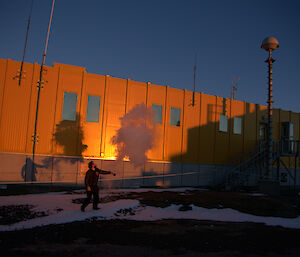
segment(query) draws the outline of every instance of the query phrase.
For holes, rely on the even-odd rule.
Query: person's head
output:
[[[89,168],[92,169],[95,167],[95,163],[92,161],[90,161],[88,165]]]

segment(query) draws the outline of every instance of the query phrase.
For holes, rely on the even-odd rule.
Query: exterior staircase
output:
[[[257,145],[248,151],[242,154],[226,165],[225,178],[221,183],[218,183],[218,188],[224,188],[229,191],[234,190],[245,187],[257,186],[259,180],[263,178],[266,166],[267,155],[266,146],[266,141],[260,141]],[[272,149],[273,147],[272,159],[273,163],[277,162],[277,178],[279,181],[280,162],[284,167],[289,175],[294,181],[296,184],[296,174],[297,160],[299,156],[300,150],[300,141],[292,140],[281,140],[277,141],[273,141],[272,144],[273,144]],[[291,168],[287,168],[287,167],[281,159],[281,157],[294,157],[295,163],[294,168],[294,174],[292,174]]]

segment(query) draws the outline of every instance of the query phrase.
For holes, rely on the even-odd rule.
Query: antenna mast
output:
[[[231,78],[231,99],[235,99],[235,94],[238,88],[238,83],[240,79],[241,78]]]
[[[21,84],[23,68],[24,61],[25,57],[27,44],[29,31],[31,21],[31,17],[33,5],[34,0],[31,1],[31,6],[29,15],[28,19],[26,35],[25,39],[25,43],[24,47],[23,56],[20,69],[20,73],[18,77],[19,77],[19,87]]]
[[[55,0],[53,0],[49,23],[47,34],[46,42],[41,66],[40,71],[39,79],[38,84],[38,91],[37,98],[36,113],[35,120],[34,133],[32,137],[33,145],[33,158],[32,163],[33,161],[32,168],[32,172],[34,172],[35,166],[34,160],[35,158],[35,152],[36,144],[38,140],[37,130],[38,116],[39,107],[40,93],[41,89],[43,86],[44,82],[42,79],[44,68],[46,55],[49,37],[52,19]]]
[[[196,83],[196,71],[197,67],[196,69],[197,59],[197,54],[195,54],[195,58],[194,71],[194,85],[193,96],[193,100],[192,104],[194,107],[195,103],[195,97]]]

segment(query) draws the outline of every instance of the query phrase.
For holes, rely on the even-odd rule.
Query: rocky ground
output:
[[[41,256],[45,257],[52,256],[108,256],[213,256],[300,256],[300,230],[271,226],[267,226],[263,224],[246,222],[242,223],[191,220],[130,221],[126,220],[103,220],[91,219],[80,222],[76,222],[60,225],[52,225],[19,231],[5,232],[0,232],[0,250],[2,256]],[[300,215],[300,196],[260,196],[239,192],[235,193],[191,190],[186,195],[179,192],[136,192],[102,198],[102,203],[119,199],[138,199],[142,204],[159,207],[166,207],[172,204],[182,204],[182,211],[189,210],[191,204],[207,208],[231,208],[255,215],[294,218]],[[5,224],[41,216],[48,213],[33,213],[31,206],[5,206],[0,208],[0,223]],[[74,203],[80,203],[84,196],[79,194]],[[11,218],[7,217],[15,217],[15,221]]]

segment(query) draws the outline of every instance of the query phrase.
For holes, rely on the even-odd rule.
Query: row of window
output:
[[[292,122],[281,122],[281,139],[286,140],[294,140],[294,123]],[[267,123],[265,122],[261,122],[259,125],[259,136],[261,140],[265,140],[267,137]]]
[[[77,93],[64,92],[63,108],[62,119],[65,120],[76,121]],[[86,122],[92,122],[97,123],[99,122],[100,104],[101,98],[100,96],[88,95],[88,100],[86,118]],[[177,127],[181,125],[181,109],[179,108],[171,107],[170,120],[170,126],[175,126]],[[152,111],[154,114],[154,123],[158,124],[162,124],[162,105],[158,105],[152,104]],[[242,134],[242,118],[238,117],[234,117],[233,132],[235,134]],[[228,132],[228,117],[225,115],[220,115],[219,130],[223,132]]]
[[[173,107],[171,107],[170,120],[170,126],[180,126],[180,122],[181,122],[180,118],[181,114],[181,109]],[[157,105],[153,104],[152,107],[152,111],[154,115],[153,121],[157,124],[162,124],[162,105]]]
[[[242,133],[242,118],[240,117],[234,117],[233,120],[233,133],[241,135]],[[219,127],[219,131],[226,132],[228,132],[228,117],[226,115],[222,115],[221,113],[220,118]]]
[[[77,99],[77,95],[76,93],[64,92],[63,111],[62,115],[62,119],[65,120],[76,121],[76,113]],[[100,102],[100,96],[88,95],[88,101],[86,119],[87,122],[93,122],[97,123],[99,122]]]
[[[63,108],[62,119],[65,120],[76,121],[77,93],[64,92]],[[88,100],[86,118],[86,122],[92,122],[97,123],[99,122],[100,104],[101,99],[100,96],[88,95]],[[180,126],[180,122],[181,110],[178,108],[171,107],[170,126]],[[154,122],[158,124],[162,124],[162,105],[152,105],[152,110],[154,114]]]

